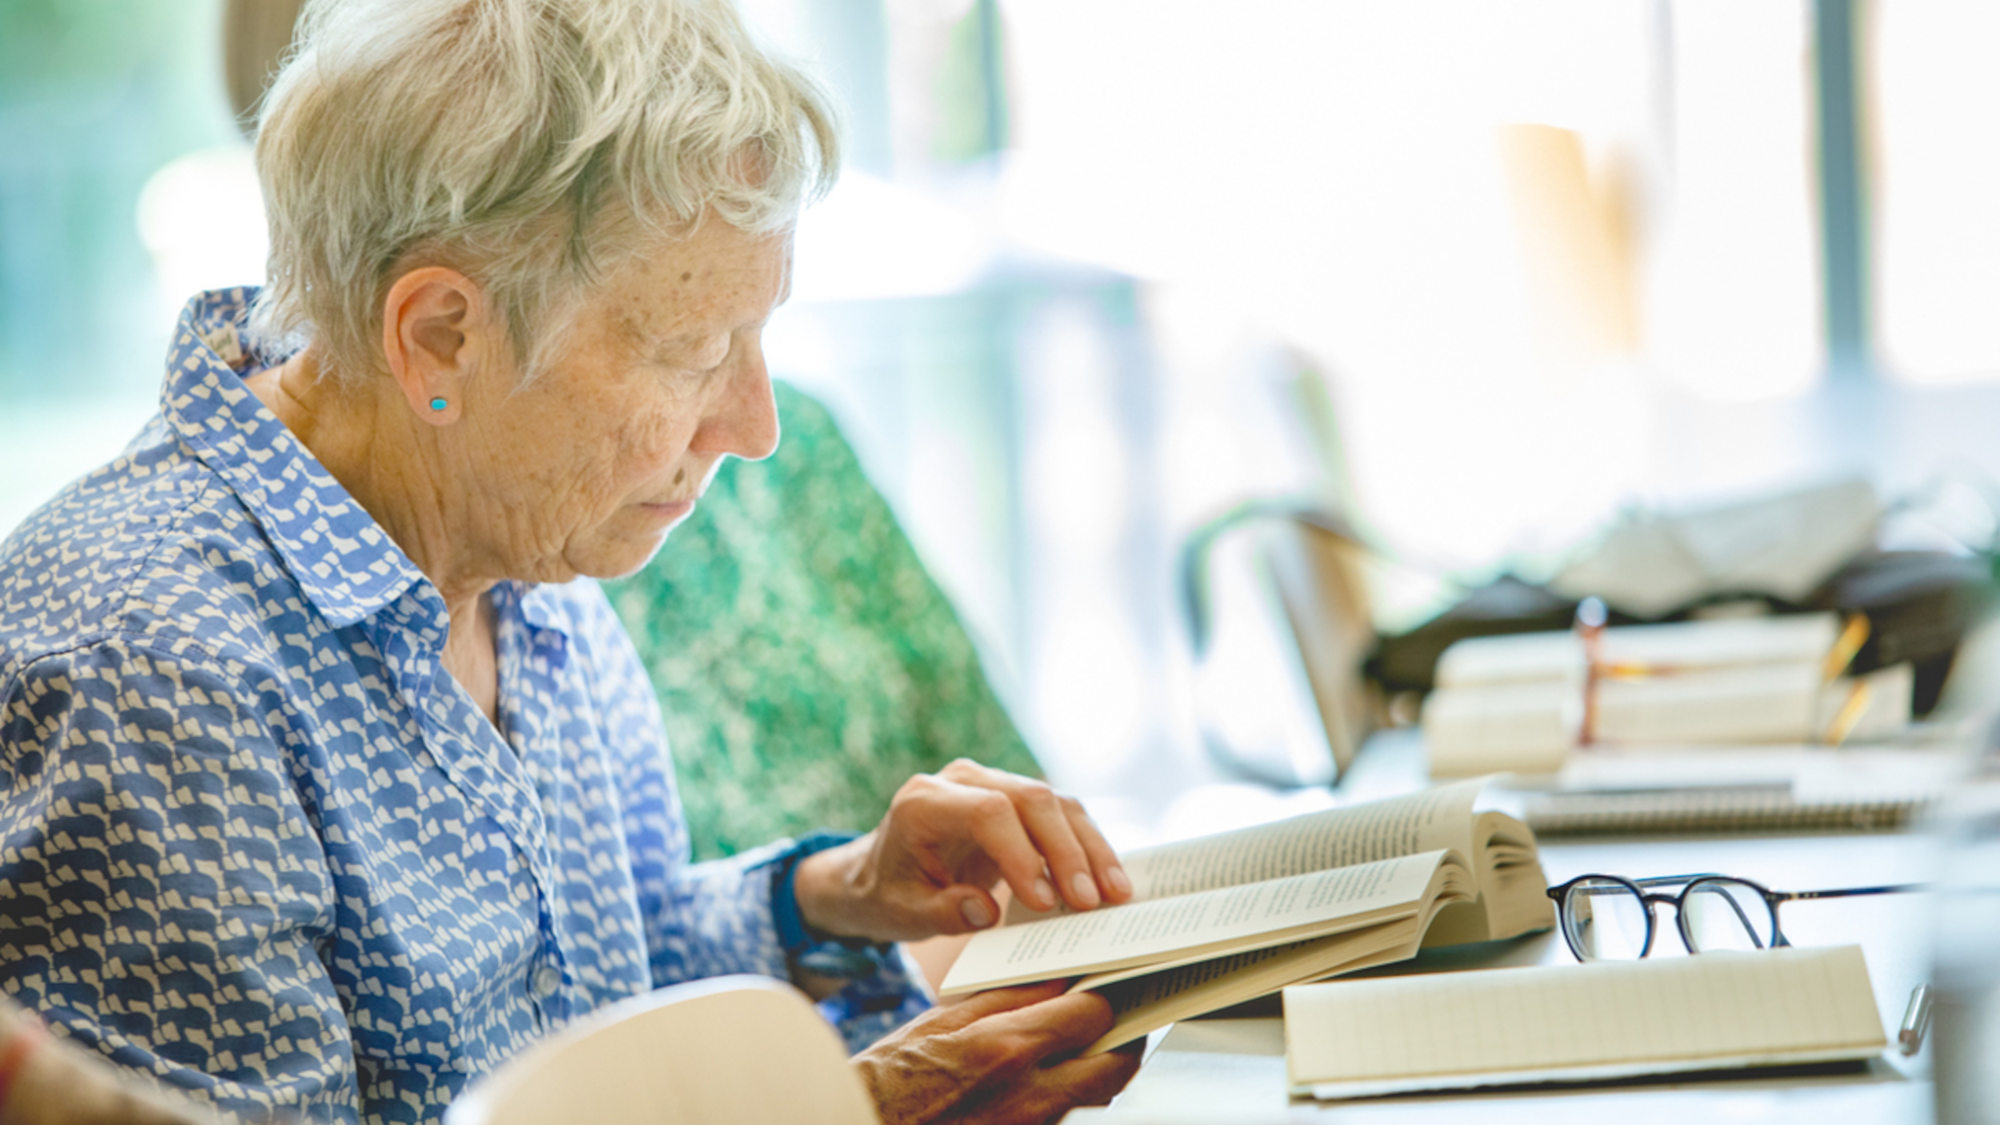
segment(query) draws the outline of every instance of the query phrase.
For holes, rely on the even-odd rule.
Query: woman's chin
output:
[[[580,574],[599,579],[610,579],[628,576],[644,568],[658,552],[666,540],[673,524],[660,524],[651,529],[649,534],[629,532],[615,537],[607,536],[593,547],[584,557],[575,559]]]

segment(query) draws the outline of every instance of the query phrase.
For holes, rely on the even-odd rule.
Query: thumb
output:
[[[952,885],[933,895],[924,911],[939,934],[961,934],[989,928],[997,923],[1001,916],[997,902],[989,892],[978,886],[960,883]]]

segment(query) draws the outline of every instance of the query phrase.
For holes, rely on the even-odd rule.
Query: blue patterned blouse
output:
[[[497,731],[441,667],[447,612],[433,585],[243,384],[242,372],[271,364],[236,333],[251,291],[204,293],[182,314],[157,414],[122,457],[67,488],[0,544],[0,985],[66,1035],[122,1064],[240,1112],[286,1107],[314,1121],[427,1122],[469,1081],[574,1015],[659,985],[721,973],[785,974],[770,907],[772,849],[692,866],[656,701],[634,652],[594,583],[496,587],[501,698]],[[854,1046],[880,1035],[926,1003],[904,965],[851,985],[827,1007]]]

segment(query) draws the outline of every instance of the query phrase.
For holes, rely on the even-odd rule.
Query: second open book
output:
[[[1472,810],[1481,784],[1474,781],[1133,852],[1121,857],[1135,885],[1131,902],[1087,912],[1034,913],[1016,904],[1003,925],[973,937],[943,981],[943,997],[1050,979],[1080,977],[1073,987],[1102,992],[1117,1012],[1115,1025],[1090,1051],[1111,1049],[1170,1023],[1300,984],[1412,957],[1421,947],[1505,938],[1551,926],[1553,914],[1531,832],[1503,813]]]

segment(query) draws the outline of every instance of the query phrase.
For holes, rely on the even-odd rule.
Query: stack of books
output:
[[[1906,664],[1855,677],[1843,673],[1866,635],[1864,625],[1821,614],[1607,628],[1592,635],[1579,631],[1469,639],[1451,646],[1439,661],[1436,689],[1426,702],[1422,721],[1433,777],[1471,776],[1504,771],[1553,775],[1582,746],[1635,747],[1652,745],[1826,743],[1886,736],[1909,723],[1913,674]]]

